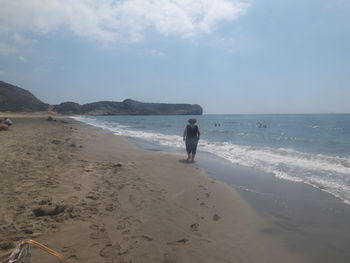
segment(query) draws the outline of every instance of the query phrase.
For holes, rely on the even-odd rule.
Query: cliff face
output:
[[[49,105],[41,101],[28,91],[13,85],[7,83],[0,80],[0,111],[24,112],[46,111]]]
[[[203,111],[200,105],[180,104],[151,103],[144,103],[128,99],[122,102],[104,101],[97,102],[81,105],[68,102],[57,105],[54,106],[53,110],[58,112],[62,114],[70,114],[93,115],[201,115]]]
[[[142,113],[148,115],[146,114],[153,115],[201,115],[203,112],[201,106],[194,104],[196,105],[186,104],[177,104],[155,103],[144,103],[128,99],[123,101],[123,104],[137,114]]]
[[[58,105],[54,105],[52,108],[52,110],[56,112],[60,112],[66,114],[79,114],[79,111],[82,106],[80,104],[73,102],[65,102]]]
[[[41,101],[28,91],[13,85],[0,81],[0,111],[23,112],[45,111],[49,109],[56,112],[67,115],[136,115],[201,115],[203,111],[200,105],[182,104],[150,103],[145,103],[127,99],[122,102],[106,101],[95,102],[82,105],[74,102],[66,102],[56,105],[51,106]]]

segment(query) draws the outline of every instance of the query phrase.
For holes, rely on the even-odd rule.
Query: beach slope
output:
[[[247,203],[229,186],[209,178],[194,164],[183,162],[180,156],[138,149],[123,138],[88,127],[69,119],[59,118],[55,121],[47,121],[44,117],[14,118],[15,125],[6,132],[1,132],[0,171],[0,254],[2,262],[18,241],[25,239],[33,239],[46,245],[64,255],[69,262],[251,262],[308,262],[303,256],[288,251],[282,242],[274,239],[264,230],[267,223],[253,211]],[[32,261],[53,262],[52,256],[33,248]]]

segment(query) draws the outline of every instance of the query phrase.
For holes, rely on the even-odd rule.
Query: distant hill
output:
[[[58,105],[53,105],[55,106],[51,107],[51,111],[52,109],[53,111],[65,114],[79,114],[79,111],[81,107],[81,105],[77,103],[73,102],[65,102]]]
[[[28,91],[18,87],[2,81],[0,81],[0,111],[23,112],[29,112],[44,111],[48,109],[49,105],[41,101]]]
[[[66,102],[56,105],[50,105],[42,102],[28,91],[13,85],[0,81],[0,111],[23,112],[30,112],[51,110],[66,115],[144,115],[201,115],[203,112],[201,105],[181,104],[151,103],[145,103],[127,99],[122,102],[106,101],[95,102],[81,105],[74,102]]]
[[[203,111],[200,105],[182,104],[177,104],[155,103],[145,103],[136,101],[129,99],[127,99],[122,102],[104,101],[97,102],[80,105],[75,103],[69,102],[62,103],[58,105],[54,105],[53,110],[62,114],[69,114],[92,115],[201,115]]]

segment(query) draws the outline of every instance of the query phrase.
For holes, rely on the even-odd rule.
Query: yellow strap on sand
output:
[[[51,249],[40,243],[33,240],[25,240],[20,243],[25,244],[30,244],[45,251],[50,254],[57,257],[58,258],[62,261],[66,263],[68,263],[65,259],[63,255]]]

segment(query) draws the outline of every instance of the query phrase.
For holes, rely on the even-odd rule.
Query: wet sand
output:
[[[183,162],[180,156],[138,149],[122,137],[102,133],[98,130],[84,126],[69,119],[59,119],[50,122],[40,117],[14,118],[15,125],[9,131],[0,133],[1,150],[0,155],[0,257],[3,262],[18,241],[25,239],[34,239],[63,254],[69,262],[286,262],[312,262],[307,256],[287,248],[286,244],[269,231],[270,222],[255,212],[245,200],[234,189],[223,183],[207,177],[198,166]],[[54,262],[52,256],[33,248],[32,262]]]
[[[207,173],[210,177],[224,182],[230,185],[262,216],[270,222],[269,227],[263,230],[280,240],[291,250],[308,256],[311,262],[326,263],[330,262],[345,263],[350,262],[350,205],[328,193],[319,189],[303,183],[290,181],[277,178],[272,174],[265,173],[249,168],[234,165],[222,159],[202,153],[198,163]]]
[[[262,230],[282,242],[290,251],[307,256],[309,262],[326,263],[330,262],[345,263],[350,262],[350,205],[322,190],[304,183],[285,180],[276,177],[272,174],[262,172],[251,168],[235,165],[226,160],[209,153],[199,151],[197,155],[197,163],[210,178],[224,182],[234,188],[254,209],[260,216],[270,223]],[[176,150],[144,141],[130,138],[132,142],[141,148],[153,151],[165,151],[180,155],[184,155],[183,151]]]

